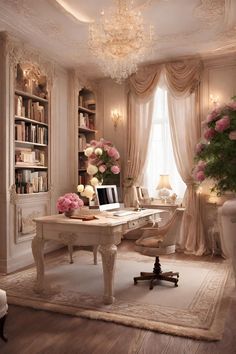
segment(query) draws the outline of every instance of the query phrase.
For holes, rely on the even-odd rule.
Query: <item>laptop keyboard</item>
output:
[[[122,210],[120,211],[114,212],[113,214],[114,216],[118,216],[123,217],[121,216],[126,216],[136,213],[134,211]]]

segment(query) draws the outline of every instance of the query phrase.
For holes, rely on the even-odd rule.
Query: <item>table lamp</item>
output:
[[[162,201],[164,203],[168,202],[167,201],[167,199],[170,195],[170,190],[172,190],[172,188],[169,181],[169,175],[163,175],[165,174],[161,175],[160,174],[160,178],[158,184],[156,188],[156,190],[159,190],[159,194],[158,192],[159,197]]]

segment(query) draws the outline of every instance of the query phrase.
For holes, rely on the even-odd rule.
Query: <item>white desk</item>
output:
[[[95,214],[99,219],[88,221],[84,221],[77,219],[72,219],[68,218],[63,215],[55,215],[42,217],[35,219],[36,225],[36,235],[32,241],[32,250],[37,270],[37,276],[35,290],[37,292],[42,292],[44,288],[44,254],[43,250],[45,241],[53,240],[66,245],[93,246],[99,246],[99,250],[101,254],[102,258],[104,281],[104,304],[111,304],[115,300],[113,292],[113,286],[115,265],[117,252],[117,246],[121,241],[122,235],[127,229],[138,228],[144,225],[157,214],[164,211],[156,209],[146,209],[127,216],[119,217],[111,216],[111,213],[105,213]]]

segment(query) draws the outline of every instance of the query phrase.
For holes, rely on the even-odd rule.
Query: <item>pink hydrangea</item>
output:
[[[204,171],[200,170],[201,171],[196,172],[196,180],[200,182],[201,182],[205,179],[205,175]]]
[[[215,129],[218,132],[222,132],[229,128],[230,126],[230,120],[229,116],[226,115],[224,116],[216,122]]]
[[[58,211],[63,213],[64,212],[80,208],[81,207],[85,204],[83,202],[76,193],[68,193],[63,196],[62,196],[58,198],[56,206]]]
[[[231,110],[236,110],[236,102],[229,102],[231,103],[227,104],[227,107],[233,109]]]
[[[219,112],[220,114],[219,109],[216,109],[214,110],[208,115],[206,120],[207,122],[208,123],[216,119],[216,118],[219,114]]]
[[[119,174],[120,173],[120,169],[119,166],[115,165],[114,164],[111,168],[111,172],[114,174]]]
[[[202,160],[200,160],[197,165],[197,171],[204,171],[206,166],[206,162]]]
[[[210,140],[215,136],[216,132],[214,128],[208,128],[204,133],[204,137],[206,140]]]
[[[203,151],[206,145],[202,143],[198,143],[196,146],[196,150],[195,148],[197,154],[198,154]]]

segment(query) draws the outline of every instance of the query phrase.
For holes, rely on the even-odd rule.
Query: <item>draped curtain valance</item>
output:
[[[150,99],[156,88],[161,76],[161,73],[163,73],[165,77],[166,84],[171,94],[175,97],[187,96],[196,90],[199,84],[201,75],[202,67],[202,62],[199,60],[185,60],[156,65],[151,65],[141,69],[135,74],[130,77],[129,82],[129,87],[132,93],[137,97],[144,99]]]

